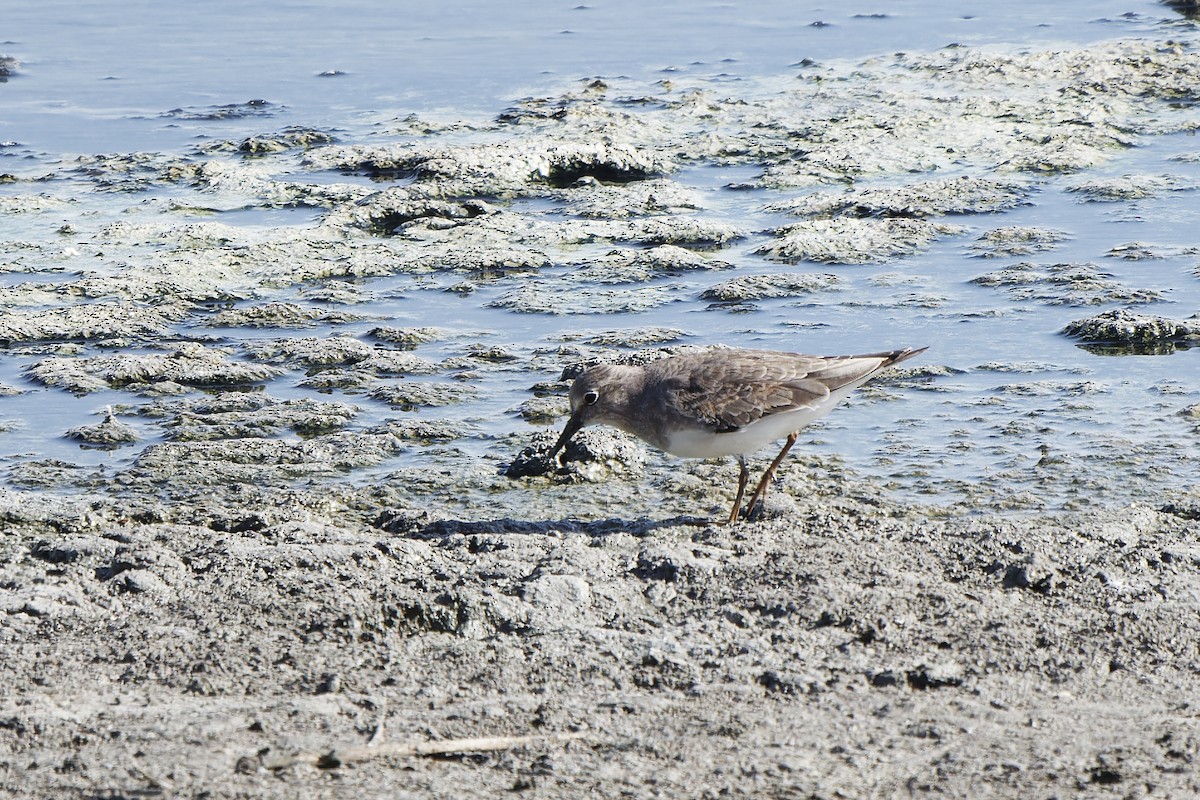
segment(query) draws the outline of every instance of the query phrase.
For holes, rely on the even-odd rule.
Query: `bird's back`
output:
[[[749,453],[800,429],[832,410],[844,397],[878,371],[920,353],[922,348],[849,356],[828,357],[760,350],[720,349],[662,359],[645,366],[646,380],[641,406],[655,412],[643,417],[638,435],[668,452],[689,458]]]

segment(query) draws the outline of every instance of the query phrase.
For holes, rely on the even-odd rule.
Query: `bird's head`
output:
[[[575,379],[569,391],[570,416],[561,434],[548,455],[552,460],[579,430],[589,425],[603,423],[619,425],[623,416],[621,412],[628,397],[628,388],[617,378],[620,372],[632,368],[601,364],[591,367]]]

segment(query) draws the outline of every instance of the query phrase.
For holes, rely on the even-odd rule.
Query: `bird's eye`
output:
[[[584,394],[583,401],[585,405],[594,405],[599,400],[599,393],[595,390],[590,390]]]

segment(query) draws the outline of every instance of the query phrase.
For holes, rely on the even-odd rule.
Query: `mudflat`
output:
[[[392,489],[347,493],[213,489],[206,505],[197,492],[194,523],[155,521],[152,508],[1,494],[4,534],[0,787],[13,797],[486,797],[510,792],[528,797],[733,796],[1189,796],[1198,792],[1200,617],[1200,506],[1141,506],[1087,513],[949,516],[941,509],[895,508],[872,499],[873,487],[823,481],[792,465],[764,523],[712,526],[689,514],[663,519],[574,519],[568,491],[547,518],[438,518],[374,510]],[[594,484],[577,491],[585,507],[605,493],[614,506],[637,488]],[[682,495],[717,476],[702,463],[665,487]]]
[[[814,65],[762,82],[582,81],[565,95],[526,99],[479,128],[405,117],[358,141],[295,125],[241,141],[203,140],[193,151],[6,160],[0,328],[0,438],[9,454],[0,495],[0,792],[16,797],[895,797],[1188,797],[1200,794],[1200,497],[1194,486],[1198,389],[1186,362],[1200,325],[1181,310],[1145,308],[1169,299],[1152,267],[1195,257],[1194,246],[1130,241],[1084,264],[1055,256],[1072,234],[1018,214],[1049,188],[1117,209],[1131,225],[1145,201],[1188,191],[1193,154],[1160,165],[1171,174],[1114,175],[1113,163],[1150,138],[1194,133],[1200,64],[1190,44],[1158,37],[1058,51],[949,49],[849,64]],[[718,342],[715,330],[805,334],[810,309],[835,305],[842,321],[877,318],[898,332],[861,349],[933,345],[921,362],[881,377],[819,436],[880,432],[874,477],[799,443],[769,490],[765,520],[723,526],[736,476],[731,462],[671,460],[611,431],[581,431],[561,468],[511,468],[552,441],[567,412],[565,376],[582,363]],[[951,344],[908,335],[928,329],[1055,343],[1035,353],[947,357]],[[711,193],[685,181],[686,170],[719,164],[752,177]],[[922,275],[917,256],[958,240],[963,274]],[[1131,354],[1174,359],[1158,374]]]

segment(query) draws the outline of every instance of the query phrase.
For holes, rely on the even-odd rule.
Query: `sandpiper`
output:
[[[923,347],[851,356],[818,356],[784,352],[723,348],[666,357],[641,366],[602,364],[588,368],[574,380],[569,393],[571,416],[549,455],[551,460],[583,426],[605,423],[632,434],[667,453],[691,459],[735,455],[740,467],[738,487],[729,522],[737,521],[749,476],[744,456],[784,437],[786,443],[767,469],[747,505],[746,518],[752,516],[782,460],[797,440],[799,430],[831,411],[848,394],[883,369],[912,357],[928,349]]]

